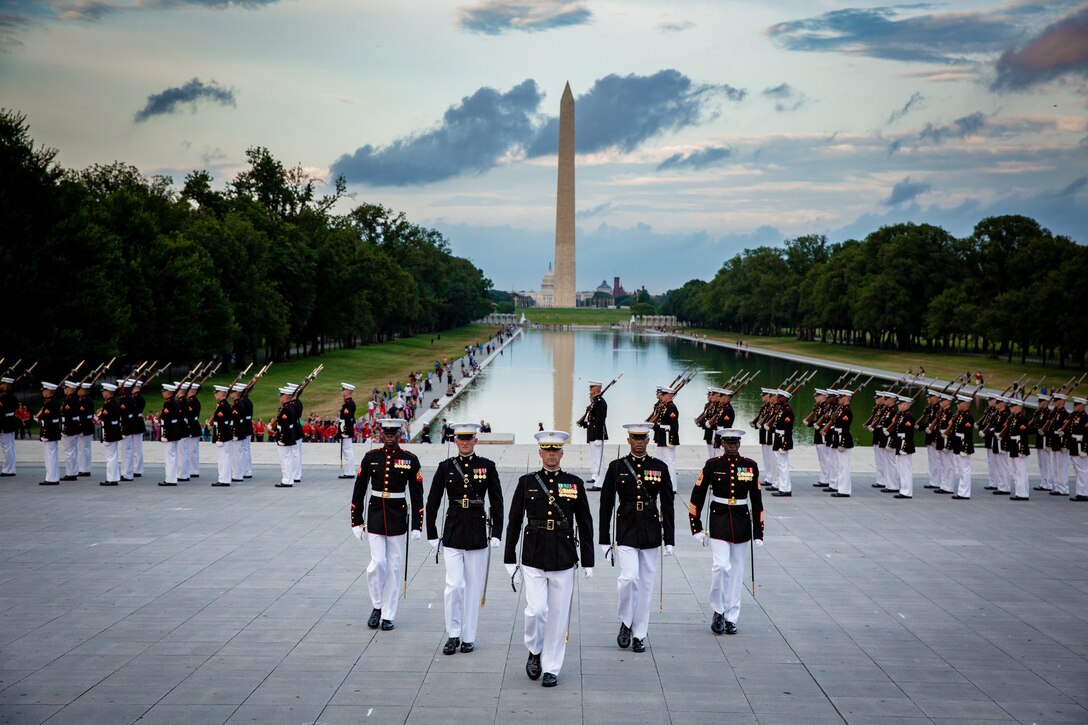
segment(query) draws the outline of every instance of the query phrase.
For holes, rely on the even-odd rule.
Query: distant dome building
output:
[[[555,306],[555,274],[551,263],[549,263],[547,272],[543,276],[540,292],[537,298],[537,305],[541,307],[551,307]]]

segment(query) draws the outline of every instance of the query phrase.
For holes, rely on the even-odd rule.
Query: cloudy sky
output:
[[[120,160],[179,181],[192,169],[208,169],[221,184],[243,167],[245,148],[257,145],[327,181],[342,173],[357,201],[380,202],[446,234],[455,252],[473,259],[500,289],[535,289],[554,251],[556,115],[566,81],[576,98],[578,288],[588,289],[618,274],[626,287],[662,292],[693,278],[709,279],[725,259],[745,248],[818,232],[834,241],[863,236],[886,223],[933,222],[960,236],[988,214],[1030,214],[1053,231],[1088,243],[1088,3],[1056,0],[973,1],[896,4],[788,0],[0,0],[0,105],[26,113],[35,139],[60,150],[60,163],[74,168]]]

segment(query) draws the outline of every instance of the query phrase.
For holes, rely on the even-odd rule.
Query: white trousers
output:
[[[303,443],[300,439],[292,448],[293,468],[293,477],[296,482],[301,481],[302,477],[302,451]]]
[[[956,494],[966,498],[970,498],[972,482],[971,479],[971,455],[967,454],[961,454],[954,457],[955,465],[958,470],[958,485],[956,489]]]
[[[821,445],[817,447],[824,449],[826,476],[822,481],[827,483],[830,490],[834,491],[838,491],[839,481],[839,457],[836,450],[825,445]]]
[[[1011,492],[1010,479],[1010,471],[1009,456],[1005,453],[995,454],[995,460],[997,475],[997,486],[999,491],[1007,492]]]
[[[789,459],[789,451],[774,451],[774,457],[776,466],[775,483],[776,487],[779,491],[788,492],[792,492],[792,485],[790,476]]]
[[[281,471],[281,483],[286,484],[292,484],[294,477],[294,450],[298,445],[297,443],[289,446],[284,445],[282,446],[277,444],[277,449]]]
[[[135,466],[135,439],[141,436],[133,435],[124,435],[120,443],[120,469],[122,477],[128,479],[134,478]]]
[[[1053,490],[1051,469],[1052,465],[1052,452],[1044,447],[1035,451],[1037,455],[1038,465],[1040,476],[1040,487],[1044,490]]]
[[[996,488],[998,479],[997,464],[995,460],[997,456],[993,453],[991,449],[987,447],[986,452],[987,476],[987,486]]]
[[[708,460],[712,458],[718,457],[722,455],[722,452],[720,448],[715,448],[711,443],[706,444],[707,448],[707,456]]]
[[[927,456],[927,462],[929,474],[929,483],[928,485],[938,489],[943,488],[944,482],[941,477],[945,470],[940,466],[939,457],[939,453],[933,444],[926,446]]]
[[[741,604],[741,594],[745,569],[745,563],[751,542],[745,542],[737,544],[715,539],[710,539],[713,558],[709,602],[714,612],[723,614],[726,620],[735,624],[738,620]]]
[[[169,483],[177,483],[178,479],[178,450],[180,441],[168,441],[164,439],[162,441],[164,457],[164,482]]]
[[[773,457],[772,446],[769,444],[760,444],[763,462],[763,476],[764,482],[774,485],[776,468]]]
[[[872,449],[873,451],[875,475],[875,483],[880,485],[885,488],[889,487],[889,482],[886,473],[884,450],[877,445],[873,445]]]
[[[616,554],[620,572],[617,582],[618,596],[617,616],[620,621],[631,629],[632,637],[644,640],[647,634],[655,579],[660,551],[660,547],[642,549],[626,546],[617,546]]]
[[[133,473],[142,476],[144,469],[144,462],[143,447],[144,439],[143,434],[137,434],[133,436]]]
[[[836,483],[838,492],[846,494],[850,494],[852,489],[851,464],[852,448],[843,448],[835,451],[837,474],[837,479]]]
[[[678,483],[675,460],[676,458],[676,449],[668,446],[656,446],[656,457],[663,461],[666,465],[669,472],[672,484],[673,493],[677,491]]]
[[[194,475],[200,476],[200,437],[191,437],[187,439],[189,448],[188,470],[185,477],[190,477]]]
[[[90,473],[92,470],[92,447],[93,435],[81,435],[80,438],[78,458],[78,467],[80,473]]]
[[[955,490],[956,469],[954,460],[955,456],[952,454],[950,449],[946,448],[938,452],[936,457],[940,473],[940,480],[939,489],[951,492]]]
[[[527,604],[525,610],[524,643],[530,653],[540,654],[542,671],[559,675],[564,661],[566,645],[566,633],[574,585],[575,567],[557,571],[547,571],[523,565],[524,589]]]
[[[233,441],[227,442],[215,442],[217,461],[217,481],[220,483],[231,483],[232,477],[232,463]]]
[[[105,478],[107,482],[120,482],[120,471],[119,454],[120,442],[103,442],[103,448],[105,456],[106,469]]]
[[[896,468],[898,476],[898,483],[899,493],[905,496],[913,496],[913,483],[912,460],[913,454],[895,455]]]
[[[446,547],[442,547],[442,553],[446,574],[444,596],[444,611],[446,630],[449,637],[457,637],[466,642],[475,642],[480,604],[488,553],[488,549],[468,550]]]
[[[371,560],[366,570],[368,587],[373,607],[382,610],[382,619],[394,621],[401,592],[400,586],[401,581],[400,573],[407,534],[390,537],[367,533],[370,548]]]
[[[241,446],[243,461],[243,477],[252,477],[253,473],[252,466],[252,436],[244,438],[241,442]]]
[[[58,451],[58,441],[50,441],[42,440],[42,445],[45,467],[45,481],[50,483],[59,482],[60,477]]]
[[[1070,458],[1068,450],[1052,451],[1053,456],[1052,460],[1053,464],[1052,471],[1054,490],[1063,494],[1069,494],[1069,477],[1068,473]]]
[[[226,443],[225,447],[229,449],[230,459],[230,471],[231,479],[236,480],[240,480],[244,478],[244,469],[245,465],[242,445],[243,441],[233,439]]]
[[[595,482],[595,485],[601,485],[604,477],[604,440],[596,440],[588,443],[589,463],[589,482]]]
[[[1073,465],[1075,478],[1075,494],[1079,496],[1088,496],[1088,457],[1082,456],[1070,457]]]
[[[0,434],[0,451],[2,451],[3,462],[1,472],[5,474],[16,474],[15,437],[15,432],[9,432]]]
[[[60,450],[64,457],[65,471],[65,476],[75,476],[79,473],[78,462],[78,455],[81,435],[62,435],[60,443]]]
[[[353,440],[349,437],[345,436],[341,441],[342,450],[341,475],[349,475],[356,476],[355,457],[353,447]]]
[[[833,477],[830,475],[828,463],[828,450],[826,446],[822,444],[815,444],[818,462],[819,474],[818,482],[834,484]]]
[[[1011,475],[1012,492],[1013,496],[1026,498],[1029,497],[1030,489],[1028,485],[1028,457],[1023,456],[1009,457],[1009,463]]]

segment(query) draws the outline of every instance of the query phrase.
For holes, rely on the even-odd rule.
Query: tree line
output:
[[[937,225],[905,223],[882,227],[862,239],[830,245],[825,236],[809,235],[785,241],[784,246],[749,249],[725,262],[710,282],[695,279],[663,296],[662,312],[695,324],[750,335],[793,336],[798,339],[887,348],[941,352],[966,352],[1026,360],[1029,355],[1060,366],[1084,367],[1088,342],[1088,325],[1083,290],[1088,274],[1088,248],[1064,236],[1055,235],[1027,216],[1008,215],[982,219],[967,238],[957,238]]]
[[[0,217],[5,253],[0,275],[9,313],[0,328],[0,349],[20,357],[69,364],[73,358],[191,360],[220,356],[226,360],[282,359],[296,348],[317,354],[330,345],[346,347],[463,325],[490,312],[489,280],[468,260],[454,256],[442,235],[378,204],[362,203],[341,214],[334,210],[346,197],[343,179],[336,180],[332,194],[318,195],[316,181],[299,168],[288,168],[263,147],[247,150],[248,167],[219,190],[206,170],[192,171],[178,189],[169,177],[143,175],[136,167],[119,162],[78,170],[62,168],[56,161],[57,150],[34,145],[24,115],[0,109]]]

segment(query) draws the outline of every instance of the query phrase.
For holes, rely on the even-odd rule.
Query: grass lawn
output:
[[[616,309],[588,308],[518,308],[517,313],[519,318],[522,312],[530,322],[542,324],[608,325],[612,323],[629,321],[631,317],[630,308]]]
[[[1015,358],[1013,363],[988,358],[949,354],[928,354],[920,352],[901,352],[815,342],[798,341],[790,337],[747,337],[717,330],[703,329],[691,329],[682,331],[730,342],[741,339],[755,350],[779,351],[815,357],[851,365],[863,365],[895,372],[917,371],[920,366],[925,368],[928,378],[939,377],[951,380],[966,371],[981,371],[987,387],[1003,389],[1022,374],[1028,373],[1029,387],[1045,375],[1044,385],[1053,388],[1067,381],[1073,374],[1074,370],[1028,364],[1020,365]]]
[[[274,364],[251,393],[255,417],[267,420],[278,411],[279,403],[277,388],[287,382],[298,383],[320,363],[326,367],[301,396],[305,405],[304,416],[314,411],[324,417],[334,418],[341,400],[339,389],[341,381],[356,385],[355,399],[357,404],[366,401],[372,388],[383,389],[389,381],[406,383],[409,372],[431,370],[436,359],[456,359],[463,355],[465,346],[474,343],[483,343],[499,326],[469,325],[464,327],[345,350],[335,350],[322,355]],[[236,374],[215,376],[201,390],[202,411],[209,413],[214,407],[214,400],[210,392],[212,384],[228,384]],[[255,365],[248,376],[254,374],[261,366]],[[150,406],[156,406],[155,400],[149,400]]]

